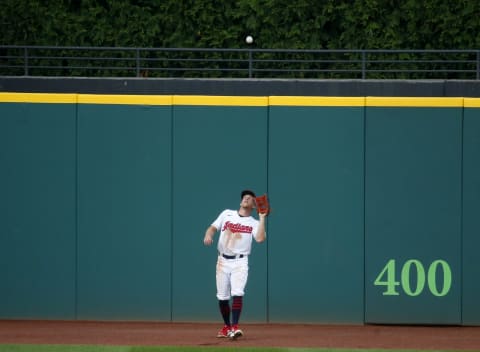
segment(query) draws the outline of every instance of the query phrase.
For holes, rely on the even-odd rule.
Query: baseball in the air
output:
[[[249,44],[253,43],[253,37],[249,35],[245,38],[246,43]]]

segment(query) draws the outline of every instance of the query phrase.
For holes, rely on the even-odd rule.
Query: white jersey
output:
[[[252,239],[257,236],[259,221],[251,216],[245,217],[239,215],[237,210],[231,210],[227,209],[222,212],[212,224],[220,233],[217,248],[221,254],[232,255],[242,254],[245,255],[249,255],[251,251]]]

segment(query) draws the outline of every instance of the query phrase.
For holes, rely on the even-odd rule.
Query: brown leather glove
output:
[[[270,212],[270,206],[267,194],[264,194],[264,195],[256,197],[255,199],[256,203],[256,208],[258,213],[260,213],[268,215]]]

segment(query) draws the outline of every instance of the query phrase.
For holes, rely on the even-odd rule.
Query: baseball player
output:
[[[225,326],[218,332],[217,337],[227,337],[233,339],[243,336],[243,332],[239,327],[239,320],[242,309],[244,292],[248,276],[248,257],[251,251],[252,239],[258,242],[262,242],[266,239],[265,222],[266,214],[259,214],[259,220],[255,219],[251,214],[255,206],[255,193],[250,190],[243,190],[241,194],[240,206],[238,210],[225,209],[207,229],[204,238],[204,244],[208,246],[212,244],[215,233],[220,232],[217,248],[218,252],[218,258],[216,266],[216,280],[217,296],[220,310]],[[230,298],[232,298],[232,306],[230,307]]]

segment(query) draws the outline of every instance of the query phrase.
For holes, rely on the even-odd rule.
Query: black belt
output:
[[[243,254],[237,255],[231,255],[221,254],[223,258],[224,257],[226,259],[232,259],[243,258],[244,256]]]

